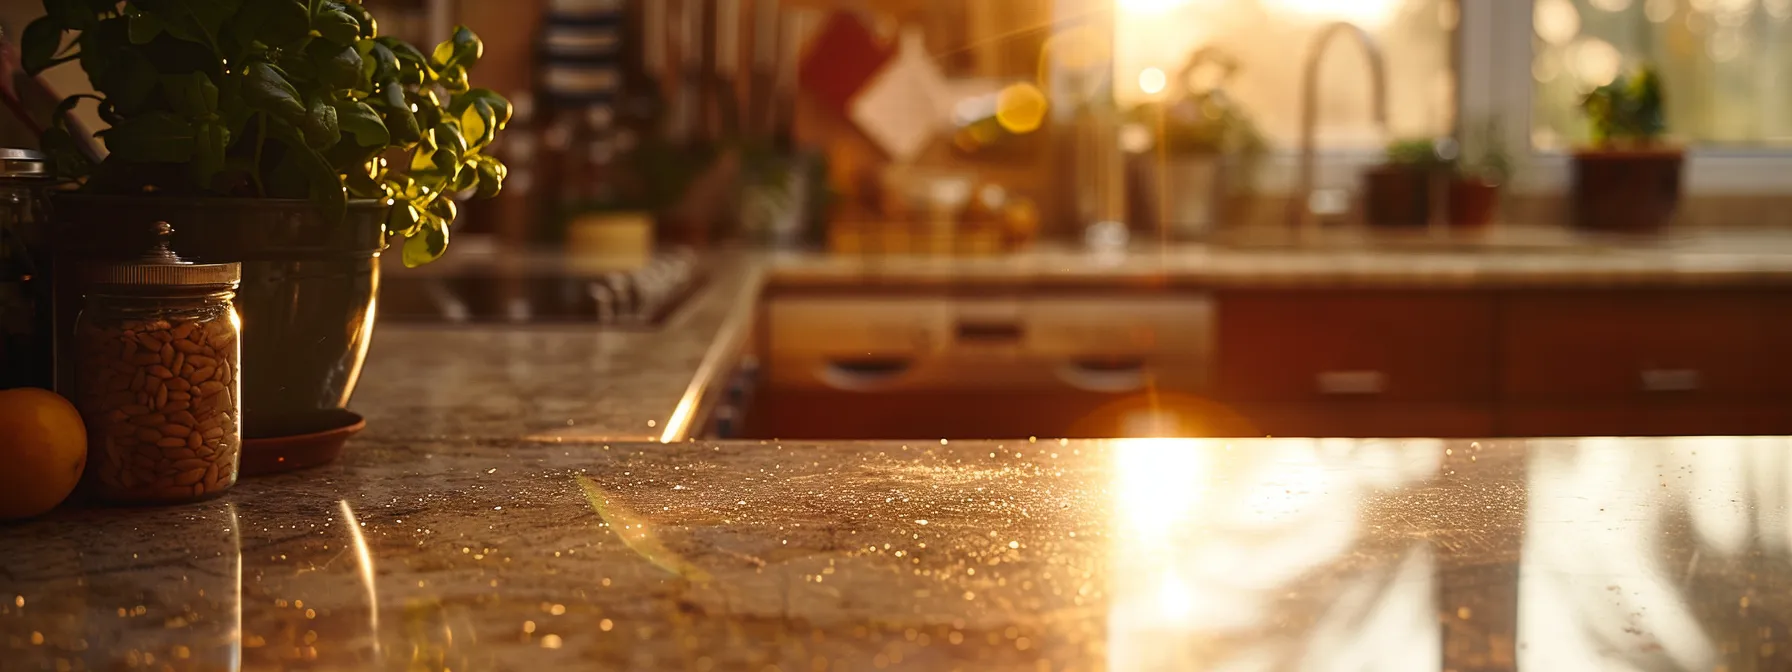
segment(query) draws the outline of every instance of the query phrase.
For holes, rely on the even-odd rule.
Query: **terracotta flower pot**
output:
[[[1476,179],[1454,179],[1449,183],[1449,224],[1458,227],[1476,228],[1488,226],[1495,218],[1499,203],[1499,185]]]
[[[1677,148],[1643,148],[1639,149],[1601,149],[1576,151],[1572,158],[1572,212],[1576,226],[1590,230],[1635,233],[1657,232],[1668,225],[1679,203],[1684,159],[1684,151]]]
[[[1363,204],[1365,221],[1372,226],[1422,227],[1428,223],[1431,205],[1430,188],[1431,172],[1423,169],[1396,165],[1382,165],[1367,170],[1363,175]]]

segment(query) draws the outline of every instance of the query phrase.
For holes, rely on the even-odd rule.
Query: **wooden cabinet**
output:
[[[1792,356],[1792,321],[1785,316],[1792,303],[1774,293],[1714,290],[1512,293],[1501,300],[1501,432],[1510,435],[1683,435],[1792,433],[1792,376],[1787,375]]]
[[[1237,292],[1223,295],[1219,303],[1216,395],[1247,421],[1231,432],[1292,436],[1524,436],[1792,434],[1792,297],[1773,292],[1714,289],[1393,293],[1331,291]]]
[[[1501,300],[1501,396],[1510,401],[1671,400],[1691,402],[1749,398],[1786,391],[1786,381],[1767,365],[1781,344],[1772,343],[1773,299],[1763,294],[1698,291],[1654,292],[1612,292],[1514,294]]]
[[[1494,429],[1488,406],[1494,391],[1494,300],[1488,295],[1460,292],[1375,292],[1290,291],[1226,293],[1219,298],[1215,397],[1229,404],[1248,421],[1247,429],[1234,434],[1301,436],[1486,436]]]
[[[1487,296],[1458,293],[1357,293],[1229,293],[1219,299],[1217,395],[1229,400],[1290,402],[1347,399],[1371,399],[1379,401],[1470,401],[1491,399],[1493,387],[1493,301]]]
[[[1027,351],[1076,363],[1089,343],[1100,343],[1106,355],[1157,353],[1140,361],[1152,384],[1105,392],[1098,386],[1067,386],[1060,375],[1034,379],[1015,377],[1013,361],[985,348],[947,362],[935,378],[970,382],[948,386],[894,385],[850,395],[773,373],[772,382],[784,385],[761,412],[761,435],[788,438],[1014,438],[1028,436],[1221,436],[1422,437],[1729,435],[1792,434],[1792,291],[1630,288],[1607,290],[1408,291],[1230,290],[1200,302],[1160,306],[1108,297],[1054,317],[1034,319],[1025,307],[1015,309],[1020,329],[988,329],[1003,323],[961,301],[952,308],[903,314],[890,324],[850,316],[857,299],[808,306],[827,328],[785,334],[816,346],[861,355],[989,335]],[[1161,314],[1164,328],[1144,331],[1123,326]],[[919,325],[931,325],[927,338],[901,335]],[[928,370],[916,370],[904,381],[930,381]],[[1193,327],[1212,316],[1211,332]],[[773,357],[774,369],[796,361]]]

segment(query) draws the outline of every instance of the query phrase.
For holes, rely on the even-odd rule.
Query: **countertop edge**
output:
[[[735,293],[728,311],[679,401],[664,424],[664,428],[657,440],[662,443],[673,443],[692,439],[707,399],[717,384],[726,378],[743,349],[759,303],[757,298],[764,289],[766,273],[761,264],[749,264]]]

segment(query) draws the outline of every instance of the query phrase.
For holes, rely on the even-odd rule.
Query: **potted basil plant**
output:
[[[464,26],[428,53],[379,32],[375,18],[356,0],[43,0],[48,14],[27,26],[21,39],[22,63],[33,74],[65,62],[78,62],[95,89],[66,99],[41,140],[59,175],[80,185],[53,200],[59,315],[73,315],[80,297],[67,267],[84,261],[135,256],[151,242],[156,221],[171,223],[173,251],[194,262],[242,262],[244,279],[236,302],[243,321],[243,423],[249,439],[291,436],[336,428],[359,373],[374,323],[380,257],[388,235],[402,239],[402,261],[415,267],[444,253],[460,195],[496,195],[505,179],[506,166],[485,152],[509,120],[513,108],[500,94],[470,86],[467,72],[482,56],[481,40]],[[95,134],[108,153],[97,161],[66,123],[67,112],[83,100],[94,100],[108,128]]]

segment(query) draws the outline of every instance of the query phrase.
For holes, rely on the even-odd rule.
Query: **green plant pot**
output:
[[[243,322],[241,374],[244,436],[250,439],[284,437],[326,431],[353,394],[372,336],[379,279],[379,256],[385,245],[386,204],[370,201],[352,202],[342,222],[330,224],[308,200],[123,197],[62,194],[52,200],[55,245],[56,325],[59,343],[66,342],[81,301],[81,290],[70,271],[85,262],[134,258],[154,243],[153,224],[164,220],[174,227],[171,246],[184,259],[199,263],[243,263],[242,283],[235,304]],[[67,357],[58,360],[58,382],[70,380]]]

